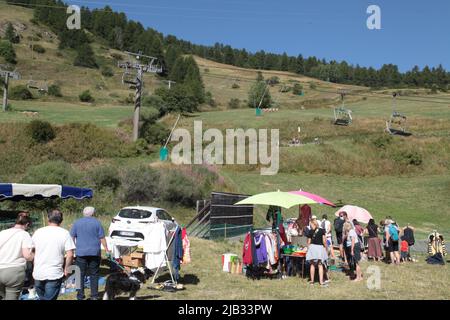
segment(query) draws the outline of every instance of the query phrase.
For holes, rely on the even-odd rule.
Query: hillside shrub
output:
[[[63,96],[61,90],[60,86],[56,84],[53,84],[48,87],[48,94],[51,96],[57,97],[61,97]]]
[[[302,93],[303,91],[303,86],[301,84],[297,83],[295,83],[292,89],[293,94],[297,95]]]
[[[239,84],[235,83],[233,83],[231,87],[233,89],[239,89],[240,88]]]
[[[106,77],[113,77],[114,75],[114,73],[111,67],[107,66],[103,66],[101,69],[101,74]]]
[[[162,179],[160,187],[162,199],[173,203],[177,203],[186,206],[193,206],[197,200],[202,198],[201,192],[199,186],[195,184],[195,182],[184,175],[181,171],[177,170],[172,170],[165,174]]]
[[[152,144],[156,144],[160,145],[164,144],[170,133],[170,130],[163,124],[159,122],[155,122],[151,123],[145,123],[142,127],[141,132],[141,136],[147,143]]]
[[[208,105],[212,107],[216,107],[217,105],[217,104],[211,92],[209,91],[208,90],[205,94],[205,101]]]
[[[277,76],[274,76],[270,77],[267,81],[268,84],[272,86],[280,83],[279,77]]]
[[[392,136],[384,134],[373,139],[372,138],[372,143],[376,148],[380,148],[384,149],[385,148],[392,143],[393,139]]]
[[[119,188],[121,183],[118,171],[116,167],[109,165],[105,166],[100,166],[96,167],[89,172],[89,178],[93,183],[96,189],[101,190],[105,190],[109,189],[115,192]]]
[[[80,101],[85,102],[90,102],[90,103],[95,101],[95,100],[91,94],[89,90],[85,90],[87,91],[83,91],[79,96]]]
[[[24,85],[17,85],[19,86],[12,87],[9,92],[9,95],[10,99],[15,100],[29,100],[33,99],[33,96],[29,89]]]
[[[90,123],[74,123],[72,124],[64,125],[56,128],[56,137],[51,144],[49,152],[52,156],[70,162],[80,162],[90,160],[94,158],[129,157],[138,154],[133,143],[128,143],[121,140],[117,137],[113,131],[98,127]]]
[[[248,92],[248,103],[247,103],[249,107],[256,108],[257,108],[260,104],[262,108],[269,108],[273,105],[273,101],[271,97],[270,90],[267,89],[266,84],[266,83],[262,81],[258,81],[252,85]]]
[[[228,101],[228,106],[232,109],[236,109],[240,107],[240,100],[237,98],[231,98],[229,102]]]
[[[157,199],[160,175],[155,169],[147,166],[141,165],[142,166],[130,167],[125,168],[121,175],[121,190],[120,197],[122,201],[130,205],[141,204],[148,204]]]
[[[34,141],[38,143],[46,143],[52,140],[56,137],[56,135],[55,131],[50,123],[46,121],[36,120],[32,120],[27,126],[27,130],[30,136],[33,140]]]
[[[51,184],[72,185],[76,185],[80,182],[80,177],[78,173],[72,168],[70,164],[64,161],[59,160],[57,161],[47,161],[41,164],[29,167],[26,171],[21,183],[40,184]]]
[[[402,165],[406,165],[419,166],[423,163],[423,159],[421,154],[419,152],[412,150],[414,151],[406,150],[397,150],[393,155],[393,160]]]
[[[173,169],[161,176],[160,186],[161,194],[161,198],[166,201],[187,206],[194,206],[197,200],[206,198],[212,190],[214,185],[218,180],[217,173],[209,171],[206,167],[200,166],[192,166],[190,167],[183,167],[180,169]]]
[[[34,44],[32,48],[34,52],[36,52],[40,54],[44,54],[46,51],[44,47],[38,44]]]

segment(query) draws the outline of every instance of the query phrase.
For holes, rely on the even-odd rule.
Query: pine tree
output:
[[[165,53],[164,59],[165,63],[165,65],[169,71],[169,73],[172,69],[174,65],[177,58],[181,55],[181,51],[179,49],[176,45],[169,45]]]
[[[16,58],[16,54],[14,48],[11,43],[11,42],[3,40],[1,40],[0,43],[0,57],[3,57],[4,60],[9,63],[15,64],[17,63]]]
[[[305,62],[303,57],[300,53],[296,59],[296,70],[295,72],[299,74],[305,74]]]
[[[183,56],[179,56],[175,61],[169,75],[169,79],[174,81],[178,83],[182,83],[184,80],[186,75],[187,69],[187,68],[184,57]]]
[[[234,65],[235,61],[235,58],[233,50],[231,47],[232,46],[225,46],[223,52],[224,50],[224,63],[227,64]]]
[[[280,65],[279,67],[281,71],[288,71],[289,63],[289,59],[286,53],[284,52],[282,56],[281,55]]]
[[[196,62],[192,56],[190,56],[185,59],[186,69],[186,74],[184,80],[184,84],[188,90],[197,100],[199,104],[205,102],[205,96],[204,87],[198,66]]]
[[[19,43],[20,41],[20,37],[17,35],[16,34],[15,30],[11,22],[10,21],[7,25],[5,32],[5,39],[11,42],[12,43]]]
[[[77,51],[77,55],[74,61],[74,65],[77,66],[91,68],[98,68],[98,65],[95,59],[94,53],[90,45],[89,44],[85,44],[80,46],[76,49]]]
[[[149,55],[158,58],[159,60],[163,60],[164,58],[162,46],[162,43],[159,37],[154,37],[154,38],[150,47],[149,51]]]

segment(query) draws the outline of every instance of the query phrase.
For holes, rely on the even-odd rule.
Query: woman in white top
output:
[[[345,251],[347,258],[348,263],[353,262],[356,273],[356,277],[353,281],[359,281],[363,280],[362,275],[361,269],[359,265],[359,261],[361,260],[361,244],[359,240],[356,232],[353,225],[349,222],[346,222],[343,227],[345,242]]]
[[[0,232],[0,295],[5,300],[18,300],[25,280],[25,276],[26,262],[33,260],[34,255],[32,251],[33,246],[31,237],[27,231],[26,231],[31,224],[31,219],[26,211],[18,214],[14,227]]]

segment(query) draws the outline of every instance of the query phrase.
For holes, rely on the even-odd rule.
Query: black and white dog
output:
[[[135,300],[137,292],[141,289],[144,284],[154,273],[149,269],[145,268],[141,268],[128,275],[124,273],[114,273],[109,275],[106,281],[105,290],[103,300],[114,300],[116,296],[122,293],[129,293],[129,300]]]

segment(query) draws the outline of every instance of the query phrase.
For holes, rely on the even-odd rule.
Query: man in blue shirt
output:
[[[70,233],[76,245],[76,265],[80,268],[81,284],[81,288],[77,292],[77,300],[85,300],[84,289],[84,280],[86,275],[90,276],[91,300],[98,300],[98,287],[99,273],[101,258],[101,243],[107,252],[109,252],[105,238],[104,230],[99,220],[93,217],[95,212],[95,207],[86,207],[83,211],[84,217],[75,221],[71,229]]]

